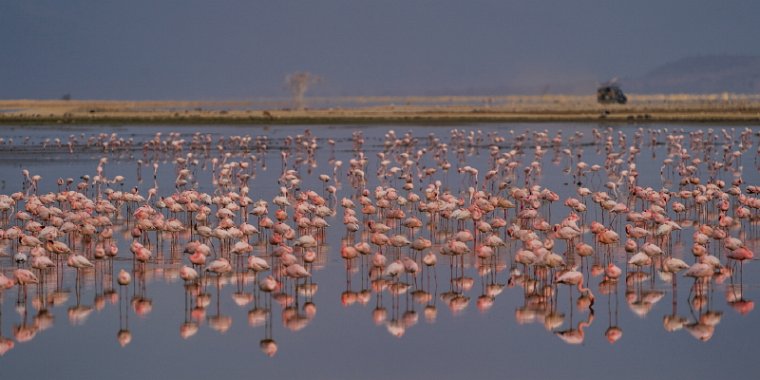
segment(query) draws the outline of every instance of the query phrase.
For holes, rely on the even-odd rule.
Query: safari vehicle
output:
[[[617,84],[610,83],[599,86],[597,90],[597,99],[598,103],[603,104],[624,104],[627,102],[627,98],[621,89]]]

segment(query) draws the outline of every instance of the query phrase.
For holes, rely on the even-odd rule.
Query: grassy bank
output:
[[[416,123],[526,122],[633,122],[640,123],[663,122],[716,122],[760,124],[760,97],[755,96],[722,94],[718,95],[632,95],[627,105],[599,105],[593,97],[581,96],[438,97],[312,98],[307,109],[297,110],[287,108],[287,101],[275,100],[214,102],[188,101],[8,100],[0,100],[0,124],[280,124]]]

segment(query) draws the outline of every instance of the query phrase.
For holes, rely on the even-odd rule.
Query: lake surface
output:
[[[249,127],[245,126],[5,126],[0,129],[0,194],[20,193],[2,225],[5,235],[14,225],[35,236],[16,213],[37,195],[77,190],[96,202],[110,198],[118,213],[84,208],[86,215],[107,217],[89,238],[81,230],[86,221],[76,220],[77,231],[56,238],[95,264],[81,271],[67,265],[67,255],[50,255],[57,267],[36,272],[40,284],[17,285],[0,293],[0,377],[5,378],[273,378],[351,379],[556,378],[605,379],[751,377],[760,371],[753,346],[760,338],[754,300],[760,297],[760,264],[753,259],[742,264],[728,258],[727,238],[734,237],[754,253],[760,248],[760,213],[749,204],[760,196],[749,187],[760,185],[760,127],[733,125],[478,124],[435,126],[386,125]],[[193,191],[210,195],[191,202],[211,209],[205,225],[218,227],[220,202],[240,192],[245,183],[249,199],[269,203],[265,215],[253,215],[253,203],[233,212],[230,220],[238,226],[246,220],[262,231],[247,238],[206,239],[199,235],[197,214],[161,208],[163,199]],[[317,245],[291,251],[311,277],[290,279],[277,269],[284,266],[269,241],[274,233],[258,224],[264,216],[275,221],[279,209],[296,235],[282,243],[292,249],[300,235],[314,235]],[[493,235],[506,243],[490,252],[463,238],[469,253],[455,255],[449,252],[458,230],[475,231],[473,219],[454,220],[419,204],[444,206],[443,198],[480,216],[482,223],[504,218],[505,226],[474,234],[480,245]],[[664,272],[663,262],[672,256],[694,265],[694,232],[710,233],[704,250],[722,262],[703,280]],[[207,264],[218,257],[230,257],[231,271],[222,275],[203,271],[196,281],[184,282],[179,269],[191,263],[184,247],[189,240],[205,240],[211,248]],[[389,225],[387,236],[432,239],[433,246],[418,252],[408,247],[370,244],[371,252],[346,261],[342,247],[372,240],[368,221]],[[12,279],[17,268],[31,268],[32,256],[46,251],[20,246],[18,238],[2,239],[1,273]],[[145,230],[133,239],[138,207],[146,204],[186,227],[176,233]],[[552,268],[539,262],[520,264],[529,243],[518,230],[531,230],[545,247],[549,239],[566,264]],[[628,213],[604,211],[593,195],[579,196],[578,187],[606,193],[610,201],[640,215],[662,200],[664,206],[660,222],[626,220]],[[575,198],[588,209],[577,213],[580,235],[568,243],[535,222],[545,220],[551,228],[572,214],[566,199]],[[323,217],[330,227],[301,229],[294,220],[298,196],[310,191],[303,216],[312,220],[321,198],[332,213]],[[374,255],[380,250],[390,263],[399,257],[417,263],[417,273],[398,273],[372,267]],[[626,264],[649,241],[664,250],[643,267]],[[601,245],[590,228],[593,220],[619,234],[619,244]],[[576,267],[591,293],[556,281],[564,270]],[[344,197],[355,204],[359,231],[346,231]],[[627,224],[644,228],[633,253],[625,250]],[[475,207],[479,189],[496,204],[499,196],[516,208]],[[274,269],[256,273],[246,268],[250,254],[265,258]],[[138,262],[129,248],[136,240],[153,253],[146,262]],[[669,218],[682,228],[656,237],[654,232]],[[113,193],[136,193],[151,201],[119,202]],[[280,284],[273,292],[263,292],[258,284],[271,274]],[[239,240],[253,244],[253,254],[229,252]],[[623,270],[617,281],[604,275],[610,262]],[[122,268],[132,276],[129,285],[119,286],[116,277]],[[69,211],[69,200],[55,198],[47,206]],[[423,223],[416,230],[400,225],[412,215]],[[368,202],[377,207],[375,212],[362,213],[362,189]],[[95,258],[112,244],[119,250],[115,257]],[[583,241],[595,251],[582,259],[578,243]],[[432,251],[438,262],[428,268],[422,258]],[[275,204],[284,186],[289,207]],[[518,213],[535,208],[535,218],[518,218]],[[43,227],[53,222],[38,215],[29,215]],[[303,262],[306,250],[317,254],[312,263]],[[687,210],[676,213],[672,206],[678,202]],[[405,217],[391,219],[400,209]]]

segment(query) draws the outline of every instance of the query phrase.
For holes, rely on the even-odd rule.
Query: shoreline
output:
[[[592,96],[519,96],[497,97],[391,97],[318,98],[308,99],[310,108],[299,110],[285,108],[288,101],[278,100],[246,101],[142,101],[92,100],[0,100],[0,125],[58,124],[241,124],[264,125],[323,124],[380,124],[384,123],[405,124],[508,123],[585,122],[622,123],[738,123],[760,125],[760,97],[748,95],[721,95],[633,95],[627,105],[599,105]]]

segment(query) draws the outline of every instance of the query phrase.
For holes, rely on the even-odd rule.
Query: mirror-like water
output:
[[[299,127],[185,126],[79,127],[63,130],[47,127],[4,128],[0,134],[0,208],[2,220],[0,346],[0,375],[7,377],[156,378],[160,376],[203,378],[216,375],[300,378],[446,378],[511,376],[521,378],[664,378],[750,376],[760,368],[752,356],[752,344],[760,339],[753,301],[760,294],[760,267],[751,256],[760,246],[758,127],[653,125],[644,127],[573,124],[485,125],[443,127],[405,126]]]

